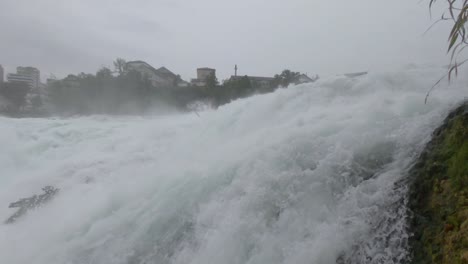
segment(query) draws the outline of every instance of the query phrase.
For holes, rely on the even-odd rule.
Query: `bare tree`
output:
[[[112,63],[114,64],[115,72],[116,72],[120,75],[127,71],[126,62],[123,58],[118,58]]]

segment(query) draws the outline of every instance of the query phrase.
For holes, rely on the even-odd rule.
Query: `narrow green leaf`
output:
[[[457,34],[456,34],[451,38],[450,42],[449,47],[447,52],[449,52],[452,48],[454,44],[455,44],[457,40],[459,35]]]

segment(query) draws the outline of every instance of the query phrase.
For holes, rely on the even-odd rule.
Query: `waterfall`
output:
[[[159,116],[95,116],[70,118],[26,119],[0,118],[0,221],[7,220],[18,208],[8,208],[10,203],[35,195],[41,195],[43,186],[52,186],[60,190],[44,203],[27,211],[13,223],[0,223],[0,262],[11,264],[54,264],[153,263],[196,264],[219,263],[233,264],[288,263],[399,263],[407,258],[406,186],[403,182],[410,167],[447,113],[468,93],[463,75],[450,85],[443,83],[433,91],[426,105],[424,101],[427,91],[446,70],[432,67],[407,67],[393,72],[374,72],[358,77],[336,76],[236,101],[215,110]]]

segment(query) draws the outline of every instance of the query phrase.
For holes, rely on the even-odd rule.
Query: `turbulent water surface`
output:
[[[65,119],[18,119],[0,118],[0,220],[5,221],[17,211],[8,205],[22,198],[41,194],[43,186],[52,186],[61,190],[45,203],[30,210],[13,222],[0,224],[0,263],[16,264],[191,263],[270,263],[397,263],[407,257],[407,240],[405,199],[406,186],[402,183],[407,171],[447,112],[467,94],[467,89],[455,83],[448,87],[444,84],[433,92],[427,105],[423,104],[425,93],[445,70],[441,69],[408,67],[400,71],[387,73],[374,73],[356,78],[336,77],[234,102],[218,109],[199,113],[152,117],[112,117],[100,116]]]

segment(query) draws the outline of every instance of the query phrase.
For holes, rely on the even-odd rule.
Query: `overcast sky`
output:
[[[232,74],[235,63],[239,65],[239,74],[244,75],[270,76],[286,68],[307,73],[332,74],[376,69],[380,70],[398,67],[409,63],[443,65],[449,63],[445,51],[449,25],[440,24],[423,36],[424,31],[431,25],[427,0],[215,0],[6,0],[0,0],[0,62],[10,73],[17,66],[35,66],[41,70],[43,78],[52,73],[61,78],[70,73],[88,72],[93,73],[102,66],[111,66],[116,56],[129,60],[143,60],[156,67],[165,66],[187,80],[194,77],[196,67],[212,67],[218,69],[218,78],[223,79]],[[434,17],[440,17],[441,7],[433,11]]]

